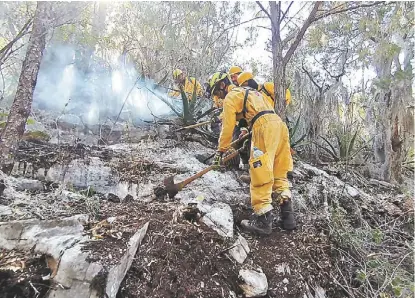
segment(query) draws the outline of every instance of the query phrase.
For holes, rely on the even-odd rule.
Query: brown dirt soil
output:
[[[45,297],[50,285],[50,281],[41,279],[50,274],[50,270],[47,266],[46,260],[44,255],[28,255],[24,253],[16,251],[10,251],[2,250],[0,254],[0,298],[40,298]],[[14,267],[14,271],[10,269]]]
[[[242,232],[239,225],[241,220],[249,218],[251,211],[247,208],[241,208],[241,206],[233,206],[234,218],[236,227],[248,241],[251,252],[249,257],[255,265],[260,266],[267,277],[269,287],[267,297],[288,297],[286,298],[302,297],[307,290],[308,285],[318,285],[327,291],[327,297],[344,297],[345,295],[338,286],[332,283],[332,269],[334,260],[328,238],[317,225],[314,227],[309,227],[304,223],[302,218],[297,218],[298,228],[293,231],[285,231],[279,227],[278,218],[274,222],[273,233],[268,237],[256,237]],[[276,208],[274,211],[277,216],[279,210]],[[313,295],[313,289],[309,289]]]
[[[232,291],[239,297],[243,297],[239,284],[238,273],[241,267],[222,253],[233,244],[223,238],[202,223],[191,223],[184,219],[179,206],[172,203],[152,203],[151,204],[133,203],[123,207],[123,212],[119,203],[117,207],[121,213],[135,214],[136,218],[134,221],[137,228],[149,220],[150,222],[147,234],[119,290],[117,298],[138,297],[229,297]],[[269,288],[267,297],[302,297],[308,285],[319,285],[327,290],[328,297],[343,297],[344,295],[338,287],[331,283],[331,250],[327,237],[320,231],[303,226],[299,227],[296,231],[288,233],[277,227],[270,237],[266,238],[243,235],[248,241],[251,251],[245,263],[261,267],[268,278]],[[239,205],[233,207],[237,232],[240,220],[249,217],[250,210]],[[281,272],[282,265],[287,269]],[[111,209],[112,214],[118,211]],[[314,289],[309,289],[312,294]]]
[[[221,297],[228,296],[231,291],[239,291],[237,285],[237,267],[221,252],[231,245],[215,232],[201,223],[192,223],[183,219],[177,205],[175,212],[172,208],[172,203],[160,204],[155,208],[144,204],[140,214],[147,214],[150,221],[148,232],[121,286],[117,297]],[[168,211],[167,205],[171,205]]]

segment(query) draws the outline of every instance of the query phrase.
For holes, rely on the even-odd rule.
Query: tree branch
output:
[[[270,14],[264,7],[260,2],[261,1],[256,1],[257,4],[261,9],[268,17],[271,21],[272,23],[272,19]]]
[[[2,64],[4,59],[8,52],[18,40],[28,33],[28,30],[32,23],[33,19],[34,18],[29,18],[27,22],[24,24],[22,28],[13,40],[12,40],[0,50],[0,65]]]
[[[314,20],[318,9],[323,2],[322,1],[318,1],[314,3],[314,6],[307,19],[304,23],[302,27],[296,37],[294,41],[291,45],[284,57],[283,60],[283,67],[285,68],[292,56],[299,44],[308,28],[312,23]]]
[[[292,32],[292,33],[285,37],[282,41],[283,48],[284,47],[289,43],[287,42],[289,42],[296,37],[296,36],[295,32]]]
[[[377,5],[384,4],[387,2],[384,1],[378,1],[380,2],[364,3],[364,2],[361,4],[345,8],[346,9],[335,10],[339,7],[341,7],[341,5],[337,6],[334,8],[316,17],[315,18],[313,21],[314,22],[321,19],[331,15],[338,14],[343,12],[352,11],[361,8],[365,8],[372,7]],[[396,2],[389,2],[391,3],[387,3],[387,4],[392,4]]]
[[[260,25],[256,26],[259,28],[266,29],[272,31],[271,28],[263,26],[258,26]]]
[[[257,4],[266,15],[267,15],[271,22],[271,25],[273,28],[275,32],[276,27],[272,18],[270,14],[260,2],[261,1],[256,1]]]
[[[304,60],[302,63],[302,68],[304,72],[308,76],[310,80],[313,84],[319,91],[320,93],[323,88],[323,85],[321,86],[315,81],[313,77],[307,70],[304,65]]]
[[[246,23],[253,21],[257,19],[261,19],[265,17],[256,17],[249,20],[241,22],[237,24],[230,26],[229,27],[224,29],[219,35],[219,36],[212,41],[209,45],[209,47],[213,45],[216,41],[217,40],[224,34],[231,29],[232,29]]]
[[[305,4],[292,16],[285,22],[284,26],[282,26],[281,31],[283,31],[286,26],[294,19],[295,19],[296,16],[307,6],[308,6],[308,4],[306,1]]]
[[[280,22],[282,22],[289,11],[291,7],[294,2],[295,1],[291,1],[288,7],[284,13],[283,14],[280,20]]]

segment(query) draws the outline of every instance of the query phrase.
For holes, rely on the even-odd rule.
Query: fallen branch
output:
[[[195,124],[180,128],[174,131],[176,132],[184,130],[198,127],[211,123],[213,121],[208,120],[210,121],[207,121]]]

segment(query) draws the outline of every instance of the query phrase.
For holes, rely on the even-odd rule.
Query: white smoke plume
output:
[[[79,50],[67,45],[55,45],[47,48],[43,57],[34,94],[33,106],[39,109],[67,113],[79,116],[86,123],[93,124],[105,122],[108,118],[115,119],[126,101],[120,118],[125,120],[129,119],[134,122],[153,119],[152,114],[159,117],[172,115],[171,109],[148,89],[151,90],[159,96],[167,99],[166,91],[158,89],[151,80],[137,81],[139,74],[133,66],[120,63],[113,65],[93,55],[88,61],[80,61]],[[118,62],[123,59],[114,59]]]

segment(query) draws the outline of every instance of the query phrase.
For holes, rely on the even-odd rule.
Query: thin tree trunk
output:
[[[34,19],[32,31],[29,41],[25,59],[23,63],[15,98],[8,116],[7,122],[1,136],[0,149],[0,164],[3,171],[8,172],[12,171],[14,154],[18,148],[18,144],[25,130],[25,124],[30,113],[32,104],[34,90],[36,85],[37,77],[46,43],[46,37],[49,20],[49,14],[51,6],[49,2],[38,2]]]
[[[273,72],[275,96],[274,108],[278,115],[285,121],[285,71],[283,63],[282,46],[282,42],[280,32],[281,8],[281,2],[270,1],[270,6],[271,22],[272,38],[272,43],[273,65]]]
[[[285,71],[288,63],[303,38],[305,33],[309,27],[315,20],[318,10],[322,2],[320,1],[315,2],[313,7],[309,15],[285,55],[283,57],[283,44],[281,38],[281,17],[282,13],[281,8],[282,2],[270,1],[270,13],[272,37],[273,67],[273,72],[275,96],[275,110],[284,121],[285,119],[286,109],[285,94],[286,90]]]

